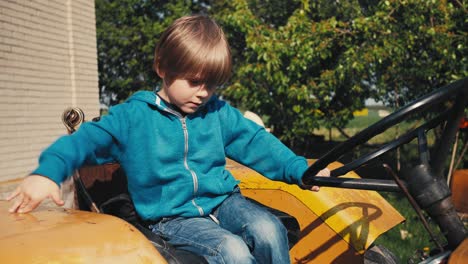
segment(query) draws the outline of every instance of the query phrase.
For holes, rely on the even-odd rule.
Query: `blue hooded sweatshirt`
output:
[[[263,128],[243,117],[241,113],[227,103],[213,96],[205,105],[192,114],[184,116],[171,108],[153,92],[142,91],[136,93],[125,102],[111,108],[108,115],[104,116],[97,122],[85,122],[74,134],[61,137],[41,154],[38,168],[32,173],[48,177],[58,184],[62,182],[79,167],[97,160],[111,160],[119,162],[127,175],[128,189],[139,216],[144,220],[157,220],[163,217],[181,216],[190,217],[207,215],[233,191],[238,182],[225,167],[226,158],[230,158],[255,170],[269,179],[299,184],[303,174],[308,166],[305,158],[296,155],[276,138]]]

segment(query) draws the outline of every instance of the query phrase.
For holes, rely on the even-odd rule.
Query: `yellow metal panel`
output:
[[[326,224],[313,212],[307,208],[307,206],[294,196],[287,192],[282,190],[266,189],[267,190],[251,189],[242,189],[242,193],[246,196],[254,199],[259,202],[284,212],[296,218],[299,222],[300,234],[300,238],[290,251],[292,263],[344,263],[348,264],[353,263],[362,263],[362,256],[352,247],[338,234]]]
[[[468,239],[465,239],[457,248],[451,255],[449,259],[449,264],[464,264],[468,263]]]
[[[8,213],[9,202],[0,201],[0,258],[2,263],[167,263],[144,235],[123,220],[108,215],[57,208],[41,207],[29,214],[12,214]]]
[[[450,186],[452,193],[452,198],[455,208],[459,213],[463,215],[466,220],[468,213],[468,199],[465,197],[468,192],[468,169],[461,169],[459,170],[455,170],[451,178]]]
[[[295,217],[299,223],[305,239],[310,240],[309,245],[304,245],[305,249],[297,250],[303,252],[309,250],[319,249],[322,251],[309,253],[317,257],[332,245],[341,248],[336,250],[334,255],[330,255],[331,261],[335,263],[338,259],[343,258],[343,254],[352,255],[349,250],[350,246],[357,252],[362,254],[376,239],[380,235],[405,220],[392,206],[375,191],[369,191],[322,187],[319,193],[301,189],[297,186],[269,180],[254,171],[232,161],[228,161],[228,168],[235,177],[241,181],[240,187],[245,195],[273,208],[283,211]],[[322,226],[323,223],[335,234],[331,234],[326,231],[324,235],[312,231]],[[350,172],[345,177],[360,178],[356,173]],[[339,245],[336,234],[348,245]],[[330,170],[342,165],[337,162],[330,165]],[[305,255],[301,255],[295,259],[301,259]],[[293,255],[295,248],[291,251]],[[300,206],[291,206],[295,204]]]

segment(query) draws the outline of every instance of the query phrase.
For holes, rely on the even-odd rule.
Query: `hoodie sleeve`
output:
[[[126,139],[124,138],[127,124],[124,104],[112,107],[108,115],[102,117],[100,121],[96,122],[87,122],[81,125],[79,129],[71,135],[62,136],[42,152],[39,158],[39,166],[30,174],[36,174],[48,177],[59,185],[77,169],[83,165],[86,161],[91,159],[104,153],[115,153],[119,146]]]
[[[307,161],[304,157],[298,156],[286,146],[277,138],[260,126],[244,117],[238,110],[226,103],[220,109],[226,156],[238,162],[253,169],[268,178],[289,183],[302,184],[302,175],[308,167]]]

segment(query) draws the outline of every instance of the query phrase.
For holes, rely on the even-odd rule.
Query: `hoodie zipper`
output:
[[[200,215],[203,216],[204,214],[203,208],[198,205],[195,200],[198,190],[198,178],[195,172],[191,169],[190,168],[188,164],[188,131],[186,121],[186,117],[183,116],[179,113],[169,108],[163,107],[162,105],[162,109],[167,112],[172,114],[178,117],[182,125],[182,127],[184,135],[184,166],[190,173],[191,174],[194,186],[193,187],[193,197],[194,197],[191,201],[194,206],[198,210]],[[156,95],[156,101],[157,105],[161,106],[160,101],[159,103],[160,98]]]
[[[185,167],[191,174],[194,185],[193,191],[194,197],[194,199],[192,199],[192,203],[198,210],[201,216],[203,216],[204,212],[202,208],[196,203],[195,198],[196,195],[198,191],[198,179],[196,173],[191,169],[190,168],[188,164],[188,132],[186,122],[186,118],[184,117],[180,117],[180,121],[181,121],[184,134],[185,149],[184,150],[184,165]]]

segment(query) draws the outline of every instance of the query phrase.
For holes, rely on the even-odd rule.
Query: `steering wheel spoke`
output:
[[[429,163],[429,156],[428,152],[426,131],[430,130],[442,122],[446,119],[450,112],[451,111],[444,111],[443,113],[434,118],[422,125],[387,143],[380,147],[376,150],[362,157],[331,171],[331,177],[337,177],[343,175],[358,168],[383,155],[388,152],[397,148],[411,141],[416,138],[418,138],[419,153],[420,157],[421,163]]]
[[[370,126],[332,149],[309,167],[304,174],[302,180],[306,186],[311,185],[385,191],[398,191],[402,183],[408,185],[409,195],[414,198],[418,205],[428,213],[439,226],[446,237],[450,248],[454,248],[467,238],[467,232],[462,222],[458,217],[451,201],[450,192],[445,180],[441,178],[443,167],[447,158],[461,119],[468,104],[468,78],[464,78],[432,92],[416,100]],[[417,137],[418,140],[419,162],[407,174],[405,183],[397,178],[398,184],[393,180],[361,179],[337,177],[359,168],[388,152],[410,142]],[[430,111],[438,110],[437,106],[442,103],[446,110],[437,114],[431,120],[416,128],[410,129],[403,135],[383,145],[374,151],[331,171],[331,177],[315,177],[318,172],[347,153],[390,128],[403,122],[419,114],[427,115]],[[437,148],[434,157],[429,157],[429,150],[427,142],[427,131],[437,126],[444,123],[442,137],[434,144]]]
[[[386,152],[410,141],[414,138],[418,136],[419,131],[428,130],[447,120],[451,116],[457,116],[452,113],[462,111],[466,105],[468,96],[468,78],[466,78],[436,90],[431,93],[416,100],[358,133],[354,136],[338,145],[321,157],[307,169],[303,176],[303,182],[308,182],[310,178],[315,177],[318,172],[326,167],[331,163],[337,160],[345,154],[351,152],[354,148],[367,142],[372,138],[379,134],[419,113],[425,113],[439,103],[453,100],[457,102],[450,104],[447,110],[439,114],[434,118],[421,126],[408,132],[395,141],[386,144],[382,147],[382,151],[378,150],[343,166],[344,168],[333,173],[332,175],[337,176],[342,175],[363,165]],[[460,98],[465,98],[465,100],[460,100]],[[436,158],[440,159],[440,155]],[[427,157],[420,157],[425,159]]]

